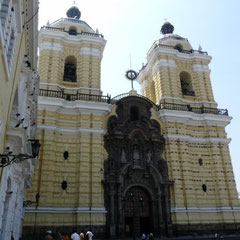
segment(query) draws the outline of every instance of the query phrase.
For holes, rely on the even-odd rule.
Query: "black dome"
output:
[[[68,10],[66,14],[68,18],[71,18],[80,19],[81,15],[81,13],[79,9],[76,7],[74,6],[72,7]]]
[[[173,33],[174,29],[174,26],[169,22],[165,22],[162,27],[161,29],[161,33],[164,34],[169,34]]]

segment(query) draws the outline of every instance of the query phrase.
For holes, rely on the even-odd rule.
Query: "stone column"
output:
[[[114,186],[112,183],[110,186],[110,237],[115,237],[116,233],[116,228],[114,220],[115,218],[114,212],[115,214],[114,198]]]

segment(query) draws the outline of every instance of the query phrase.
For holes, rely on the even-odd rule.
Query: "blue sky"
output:
[[[189,40],[193,48],[197,49],[200,43],[204,51],[207,51],[213,58],[210,65],[211,73],[211,79],[215,100],[219,104],[219,108],[227,108],[233,119],[230,125],[226,128],[228,135],[232,140],[230,144],[230,151],[238,190],[240,193],[240,163],[239,159],[240,139],[240,86],[239,82],[240,56],[240,49],[239,45],[240,41],[240,0],[235,0],[136,0],[77,0],[76,3],[82,14],[81,19],[85,21],[94,29],[98,28],[100,33],[102,33],[107,41],[102,63],[102,89],[105,94],[109,93],[113,96],[130,91],[130,82],[125,79],[124,75],[126,70],[129,69],[129,55],[131,55],[132,68],[139,70],[144,62],[146,64],[146,54],[154,41],[160,38],[160,30],[165,18],[175,26],[175,33]],[[52,22],[57,19],[65,16],[67,9],[72,5],[73,1],[69,0],[40,0],[40,11],[39,26],[45,25],[48,20]],[[136,90],[140,89],[137,83],[133,83]]]

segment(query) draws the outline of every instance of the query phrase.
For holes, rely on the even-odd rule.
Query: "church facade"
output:
[[[139,236],[143,233],[153,232],[157,236],[167,236],[220,231],[239,230],[240,214],[240,206],[235,183],[228,146],[229,142],[225,130],[231,119],[226,109],[218,109],[213,96],[208,67],[211,57],[200,49],[194,50],[187,39],[173,33],[174,27],[166,21],[161,30],[163,36],[154,43],[147,54],[147,63],[140,71],[137,79],[141,87],[143,96],[133,90],[112,99],[108,96],[103,96],[101,90],[101,60],[106,41],[102,35],[95,31],[85,22],[79,19],[81,14],[77,7],[71,7],[67,13],[68,18],[62,18],[42,28],[39,34],[39,65],[40,87],[38,101],[38,138],[41,144],[38,164],[35,168],[32,187],[28,192],[28,198],[34,198],[37,193],[40,197],[36,204],[25,208],[25,215],[23,227],[23,237],[39,236],[47,230],[71,232],[74,227],[80,230],[92,229],[97,237],[124,237]]]

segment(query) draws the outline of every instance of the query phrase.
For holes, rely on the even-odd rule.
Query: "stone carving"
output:
[[[166,229],[170,228],[170,211],[168,199],[170,199],[169,192],[165,190],[170,187],[171,181],[169,181],[167,163],[162,157],[164,141],[161,133],[161,129],[159,124],[156,120],[152,120],[150,110],[153,104],[146,100],[135,96],[129,96],[118,101],[116,110],[117,116],[111,116],[108,121],[107,128],[107,132],[104,138],[104,144],[108,154],[108,158],[105,162],[104,181],[105,205],[107,212],[107,227],[110,237],[116,237],[117,233],[124,238],[126,229],[125,220],[126,214],[123,206],[122,199],[126,197],[126,192],[131,193],[131,189],[139,189],[139,192],[146,192],[148,201],[152,204],[153,211],[161,214],[151,214],[144,216],[150,220],[148,221],[153,223],[155,233],[165,232]],[[167,197],[160,201],[156,201],[156,192]],[[135,109],[138,114],[138,118],[132,118],[131,113],[131,109]],[[141,221],[137,218],[133,221]],[[160,227],[158,223],[164,223]],[[133,204],[128,205],[133,207]],[[134,209],[127,210],[134,211]]]

